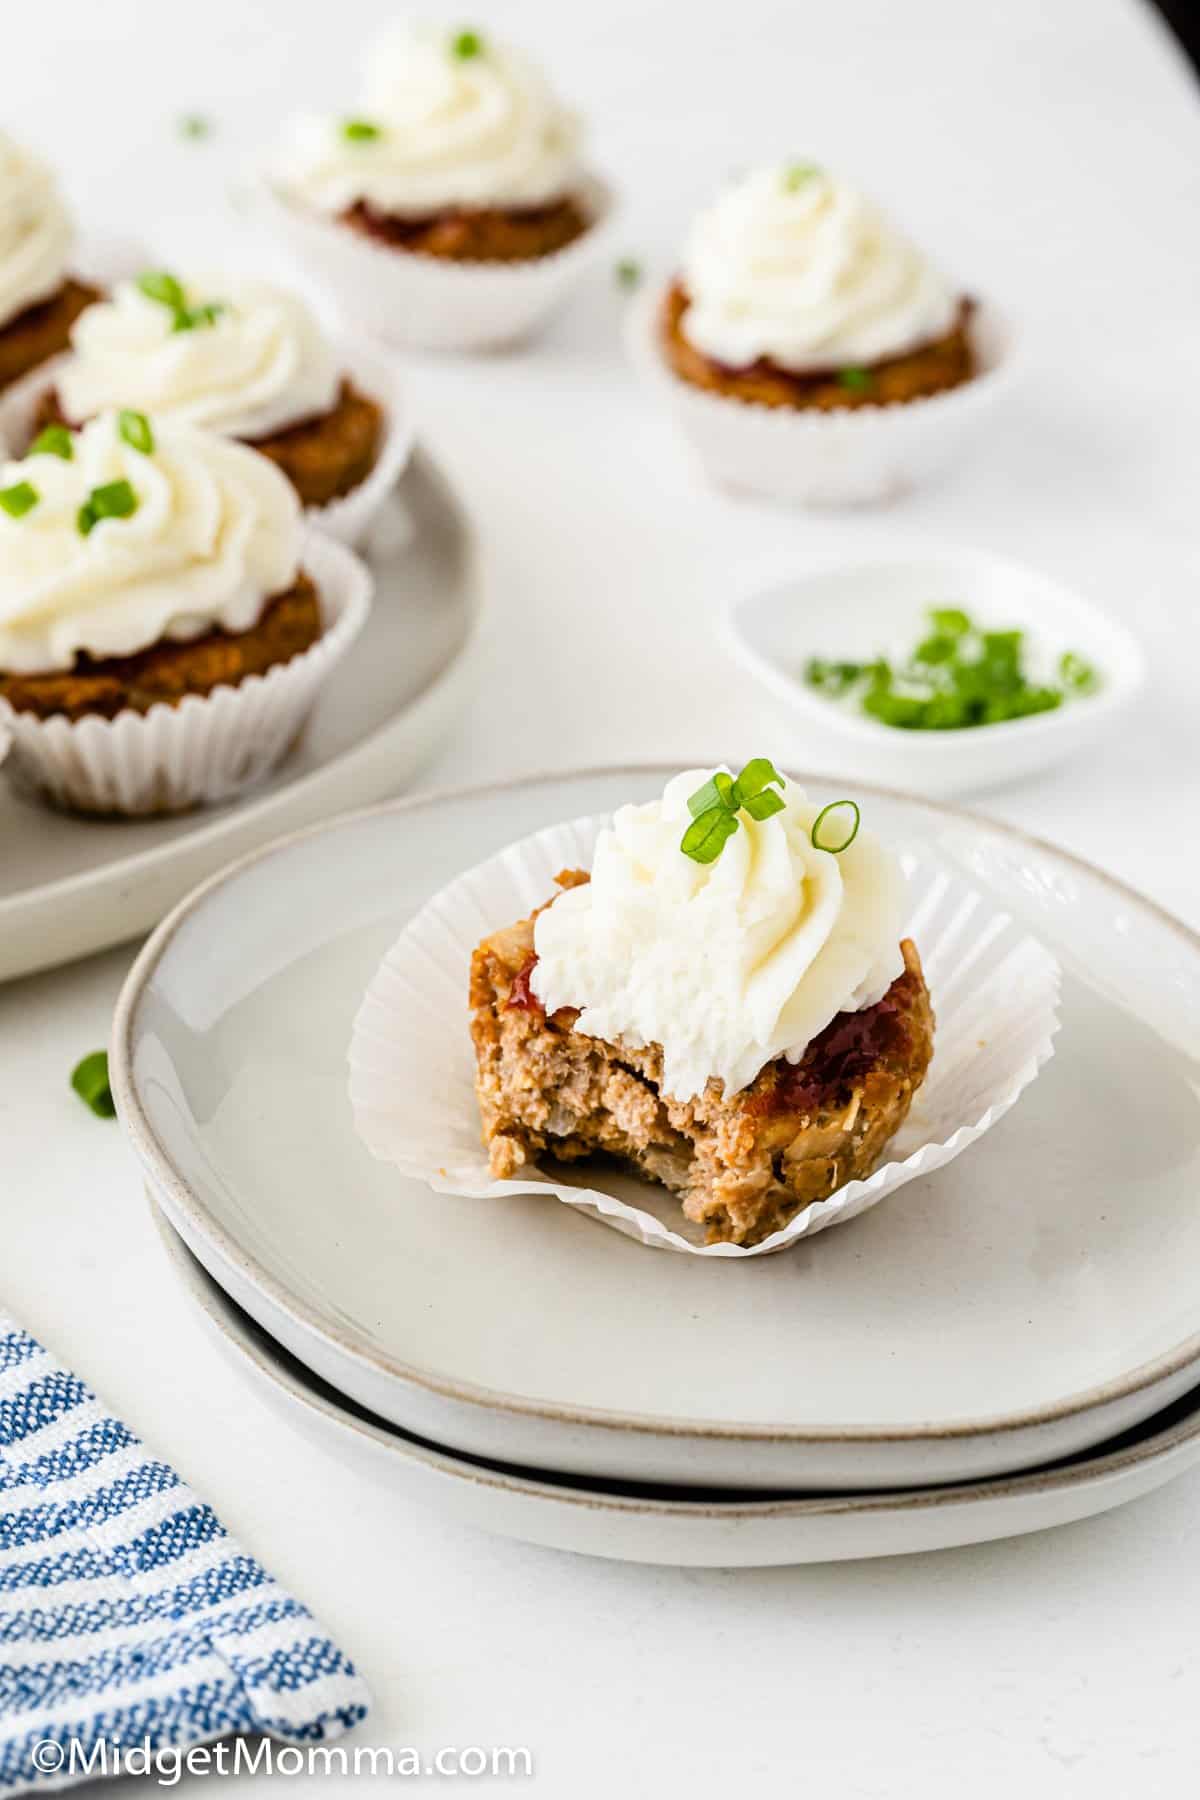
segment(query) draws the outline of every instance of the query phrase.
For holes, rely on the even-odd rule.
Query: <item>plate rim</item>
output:
[[[225,831],[253,822],[284,800],[304,793],[360,756],[370,754],[402,718],[406,719],[435,699],[465,668],[477,647],[488,607],[476,526],[439,458],[416,436],[404,469],[397,479],[397,490],[411,470],[433,483],[458,522],[465,553],[466,573],[462,584],[467,606],[462,642],[422,686],[387,721],[330,760],[265,793],[251,792],[210,819],[200,816],[185,836],[164,844],[152,844],[84,871],[77,871],[0,896],[0,931],[7,919],[32,904],[49,905],[101,884],[106,879],[134,879],[169,863],[173,852],[182,846],[206,846]],[[258,845],[216,871],[217,876],[292,836],[347,816],[342,810],[324,820],[298,827]],[[192,889],[183,899],[190,899],[198,890]]]
[[[1057,1465],[1021,1469],[990,1477],[923,1487],[723,1499],[620,1493],[616,1481],[598,1487],[577,1476],[571,1485],[544,1478],[547,1472],[502,1468],[481,1457],[468,1460],[449,1446],[422,1440],[383,1419],[360,1418],[299,1383],[266,1351],[246,1341],[237,1317],[242,1310],[192,1251],[149,1189],[147,1203],[166,1256],[186,1292],[243,1362],[248,1362],[292,1402],[371,1443],[460,1480],[596,1510],[655,1515],[666,1518],[701,1517],[719,1520],[845,1516],[933,1511],[998,1501],[1016,1502],[1101,1481],[1156,1462],[1200,1436],[1200,1389],[1193,1390],[1194,1408],[1169,1426],[1116,1449],[1089,1450]],[[209,1294],[210,1286],[222,1297],[219,1309]],[[260,1328],[272,1345],[276,1342],[264,1326]]]
[[[1200,1327],[1177,1346],[1101,1385],[1025,1412],[932,1424],[880,1427],[868,1424],[829,1430],[772,1423],[687,1420],[530,1398],[424,1370],[363,1341],[350,1329],[323,1318],[235,1240],[175,1168],[142,1106],[133,1073],[135,1029],[140,1000],[180,929],[216,890],[237,881],[249,869],[317,837],[373,820],[577,779],[670,777],[678,763],[642,762],[532,773],[485,783],[443,787],[378,802],[302,827],[249,851],[204,880],[169,911],[140,950],[123,983],[115,1006],[110,1043],[110,1080],[120,1123],[144,1172],[223,1262],[235,1266],[252,1286],[305,1333],[314,1336],[377,1378],[407,1383],[439,1397],[483,1411],[590,1430],[731,1443],[781,1443],[795,1446],[925,1444],[1007,1436],[1095,1412],[1175,1375],[1200,1358]],[[1200,955],[1200,933],[1156,901],[1082,857],[1032,833],[954,803],[848,777],[788,769],[791,780],[820,787],[843,781],[865,795],[941,813],[1067,864],[1152,916]]]

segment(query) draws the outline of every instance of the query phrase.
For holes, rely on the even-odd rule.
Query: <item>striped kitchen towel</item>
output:
[[[365,1717],[370,1698],[360,1677],[310,1614],[228,1535],[212,1511],[72,1374],[0,1312],[0,1794],[64,1786],[98,1769],[89,1753],[101,1744],[175,1749],[236,1733],[263,1733],[298,1744],[329,1740]]]

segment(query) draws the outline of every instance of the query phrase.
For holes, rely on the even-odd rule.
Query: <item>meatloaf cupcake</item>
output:
[[[814,164],[794,163],[758,168],[731,185],[694,223],[678,273],[635,319],[635,349],[663,384],[712,473],[720,480],[793,498],[836,501],[880,498],[899,491],[947,456],[995,386],[996,324],[887,220],[871,200]]]
[[[71,326],[84,307],[98,298],[98,291],[69,273],[74,234],[72,223],[51,170],[7,136],[0,132],[0,389],[6,388],[66,347]]]
[[[360,98],[352,109],[336,116],[297,119],[271,174],[275,214],[316,274],[328,279],[346,308],[386,335],[409,343],[462,348],[514,338],[532,327],[555,305],[596,240],[606,196],[582,168],[580,123],[554,96],[536,67],[516,50],[476,30],[410,26],[382,38],[367,59]]]
[[[1051,1053],[1058,975],[1055,960],[1011,919],[947,868],[941,847],[914,834],[901,852],[871,830],[876,804],[814,800],[761,757],[743,767],[688,770],[612,814],[569,820],[507,845],[439,890],[404,928],[370,983],[351,1034],[349,1092],[357,1131],[372,1153],[439,1191],[499,1201],[522,1193],[557,1200],[653,1247],[725,1259],[776,1251],[859,1212],[958,1155],[1010,1107]]]
[[[56,802],[87,811],[127,813],[169,811],[225,797],[273,768],[298,734],[320,684],[365,618],[370,583],[361,562],[341,546],[304,531],[296,492],[268,458],[219,436],[125,410],[103,412],[76,434],[57,423],[47,426],[24,459],[0,468],[0,721],[12,732],[15,768]]]
[[[377,356],[363,361],[364,374],[347,366],[362,353],[340,354],[303,300],[273,285],[234,276],[182,278],[168,271],[150,270],[116,284],[109,298],[87,307],[71,327],[70,352],[10,395],[0,412],[9,439],[26,443],[49,423],[74,429],[108,408],[131,408],[151,415],[161,424],[179,423],[210,430],[251,445],[283,471],[321,528],[342,536],[355,536],[399,474],[409,445],[393,374]]]

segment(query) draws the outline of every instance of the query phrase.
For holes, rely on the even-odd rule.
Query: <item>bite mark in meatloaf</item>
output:
[[[702,1094],[682,1103],[661,1092],[662,1050],[655,1044],[638,1050],[574,1032],[578,1012],[568,1008],[547,1016],[531,990],[536,913],[480,943],[470,965],[470,1006],[482,1131],[494,1177],[504,1180],[544,1155],[565,1163],[600,1153],[622,1161],[677,1193],[686,1218],[704,1225],[708,1242],[758,1243],[811,1203],[870,1173],[906,1116],[932,1056],[934,1017],[915,945],[903,941],[904,970],[876,1007],[837,1016],[794,1066],[781,1057],[766,1066],[749,1086],[726,1100],[720,1080],[710,1080]],[[557,879],[561,888],[587,881],[582,871],[564,871]]]

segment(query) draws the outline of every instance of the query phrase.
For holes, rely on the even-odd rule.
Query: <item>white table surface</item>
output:
[[[664,422],[650,414],[618,359],[619,294],[601,278],[543,342],[518,354],[461,362],[413,359],[410,383],[422,430],[466,495],[488,552],[493,602],[489,675],[470,719],[427,777],[437,785],[603,761],[770,753],[796,767],[822,756],[719,653],[713,620],[732,579],[789,553],[929,534],[1041,563],[1131,623],[1152,659],[1151,700],[1088,760],[980,803],[1099,862],[1198,922],[1200,519],[1200,108],[1184,63],[1137,0],[1014,0],[987,8],[952,0],[696,3],[620,0],[585,7],[520,0],[478,7],[474,22],[528,42],[594,118],[596,154],[629,193],[621,249],[665,261],[685,215],[729,169],[774,152],[814,155],[858,175],[975,286],[1012,304],[1028,330],[1031,381],[1008,422],[953,481],[883,513],[805,518],[704,492]],[[299,1440],[238,1383],[169,1282],[129,1152],[66,1089],[74,1059],[102,1042],[130,949],[0,989],[0,1297],[157,1446],[336,1633],[367,1674],[377,1705],[361,1736],[375,1744],[530,1746],[544,1794],[927,1794],[1179,1795],[1196,1783],[1200,1476],[1193,1475],[1126,1511],[1032,1539],[911,1559],[768,1573],[673,1571],[587,1561],[488,1539],[370,1489]],[[203,7],[61,0],[5,19],[5,124],[55,154],[89,225],[138,232],[168,253],[254,254],[223,200],[239,161],[294,99],[341,102],[353,47],[389,10],[377,0],[341,0],[332,13],[285,0],[204,0]],[[215,118],[212,140],[186,144],[172,122],[193,107]]]

